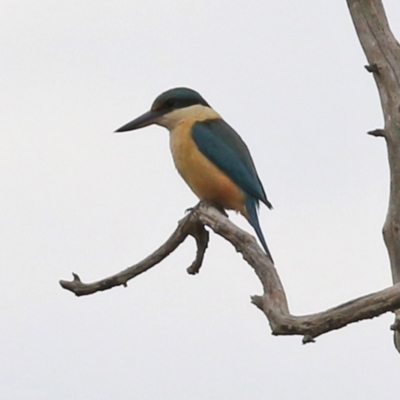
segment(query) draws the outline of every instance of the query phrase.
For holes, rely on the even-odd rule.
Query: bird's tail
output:
[[[272,256],[269,250],[267,245],[259,223],[259,221],[257,213],[257,208],[258,204],[257,200],[252,197],[247,195],[246,198],[246,208],[248,216],[248,220],[255,230],[256,233],[266,253],[273,263],[274,263]]]

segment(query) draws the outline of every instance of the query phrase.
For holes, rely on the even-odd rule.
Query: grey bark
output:
[[[386,220],[383,227],[383,234],[390,260],[393,283],[396,284],[400,282],[400,46],[390,29],[383,5],[380,0],[347,0],[348,7],[359,39],[369,64],[366,68],[374,77],[379,93],[384,119],[384,128],[369,132],[375,136],[381,136],[385,138],[387,146],[390,174],[390,192],[389,205]],[[394,340],[396,348],[400,353],[400,310],[395,311],[395,321],[392,327],[394,331]]]
[[[400,284],[391,287],[375,293],[352,300],[329,310],[311,315],[299,316],[294,316],[290,314],[285,292],[275,266],[258,245],[253,236],[233,224],[228,218],[215,208],[207,203],[201,202],[183,219],[167,241],[159,249],[142,261],[112,276],[93,283],[83,283],[75,273],[73,281],[60,281],[61,286],[79,296],[92,294],[101,291],[107,290],[120,285],[126,286],[129,280],[146,271],[159,263],[173,251],[190,235],[195,237],[198,249],[195,260],[187,271],[192,274],[198,273],[208,244],[209,237],[203,226],[207,226],[230,242],[254,270],[263,285],[263,295],[252,296],[252,302],[267,315],[273,335],[303,335],[303,343],[312,342],[316,337],[333,330],[342,328],[348,324],[375,317],[387,312],[400,308]]]

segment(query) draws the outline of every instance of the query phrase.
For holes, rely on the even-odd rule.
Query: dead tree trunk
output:
[[[367,70],[373,74],[379,92],[385,123],[384,129],[378,129],[369,133],[375,136],[384,137],[387,145],[390,170],[390,195],[388,212],[383,229],[383,234],[389,255],[393,280],[393,284],[400,283],[400,46],[390,30],[384,8],[380,0],[347,0],[348,5],[353,22],[359,39],[368,61]],[[393,326],[396,349],[400,352],[400,309],[395,312],[396,317]]]
[[[209,235],[205,228],[207,226],[230,242],[255,271],[263,286],[263,294],[259,296],[252,296],[252,302],[267,315],[273,335],[303,335],[303,343],[311,342],[320,335],[358,321],[375,317],[389,311],[395,312],[396,318],[391,328],[395,331],[395,346],[400,352],[400,47],[390,31],[382,4],[380,0],[346,0],[358,35],[368,60],[367,70],[373,74],[379,90],[385,121],[384,129],[379,129],[369,132],[371,135],[385,138],[388,149],[389,164],[391,173],[391,184],[389,210],[383,231],[390,258],[394,285],[386,289],[347,302],[331,309],[311,315],[297,316],[290,314],[285,292],[274,264],[261,249],[253,237],[230,222],[228,218],[213,207],[205,203],[200,203],[183,219],[167,241],[156,251],[140,262],[116,274],[96,282],[85,284],[75,273],[73,281],[59,281],[62,287],[80,296],[106,290],[116,286],[126,286],[129,280],[158,264],[172,252],[189,236],[194,236],[197,246],[197,253],[194,261],[187,271],[192,275],[199,272],[208,245]]]

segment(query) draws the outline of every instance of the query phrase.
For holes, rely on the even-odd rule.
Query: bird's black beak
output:
[[[137,118],[118,129],[114,132],[123,132],[135,130],[152,124],[155,123],[158,118],[163,115],[163,112],[156,110],[150,110]]]

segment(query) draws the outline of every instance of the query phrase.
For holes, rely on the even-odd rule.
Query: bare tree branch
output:
[[[299,316],[294,316],[289,313],[285,292],[276,270],[270,259],[261,249],[253,236],[233,224],[228,218],[215,208],[207,203],[201,202],[180,222],[178,227],[165,244],[151,255],[139,263],[115,275],[93,283],[84,284],[76,274],[73,281],[60,281],[61,286],[79,296],[86,295],[121,285],[126,286],[129,280],[154,266],[165,258],[181,244],[187,236],[199,231],[201,239],[197,241],[198,247],[195,272],[197,272],[203,258],[205,249],[204,243],[208,242],[208,234],[204,234],[204,225],[208,226],[215,232],[230,242],[254,270],[262,283],[264,292],[262,296],[252,296],[252,302],[266,314],[274,335],[302,335],[304,343],[311,342],[318,336],[333,330],[342,328],[348,324],[377,316],[400,307],[400,284],[378,292],[352,300],[332,309],[311,315]]]
[[[60,280],[60,284],[63,288],[72,292],[78,296],[87,295],[110,289],[116,286],[127,286],[127,282],[131,279],[148,270],[159,263],[171,253],[185,240],[188,235],[192,235],[196,239],[197,247],[197,252],[195,260],[187,270],[189,274],[194,274],[198,273],[201,266],[208,243],[209,235],[202,224],[196,218],[195,214],[192,212],[180,221],[177,228],[163,245],[153,253],[140,262],[116,274],[96,282],[88,283],[83,283],[78,275],[73,272],[73,281]]]
[[[303,343],[310,342],[319,335],[345,326],[351,323],[375,317],[383,313],[397,309],[400,305],[400,284],[372,294],[358,298],[326,311],[310,315],[300,316],[294,316],[289,313],[285,292],[276,270],[270,259],[265,254],[252,236],[237,227],[233,223],[202,203],[198,209],[200,220],[234,245],[248,263],[252,266],[263,285],[264,292],[263,296],[253,296],[252,301],[257,307],[263,310],[269,321],[273,335],[303,335]]]
[[[389,255],[393,280],[394,285],[400,282],[400,46],[390,30],[381,0],[347,0],[351,16],[359,39],[369,64],[366,69],[373,74],[379,92],[385,123],[384,129],[368,132],[372,135],[385,137],[387,145],[391,180],[389,206],[383,229],[383,234]],[[392,326],[395,330],[395,342],[396,348],[400,353],[400,310],[397,309],[395,322]]]

